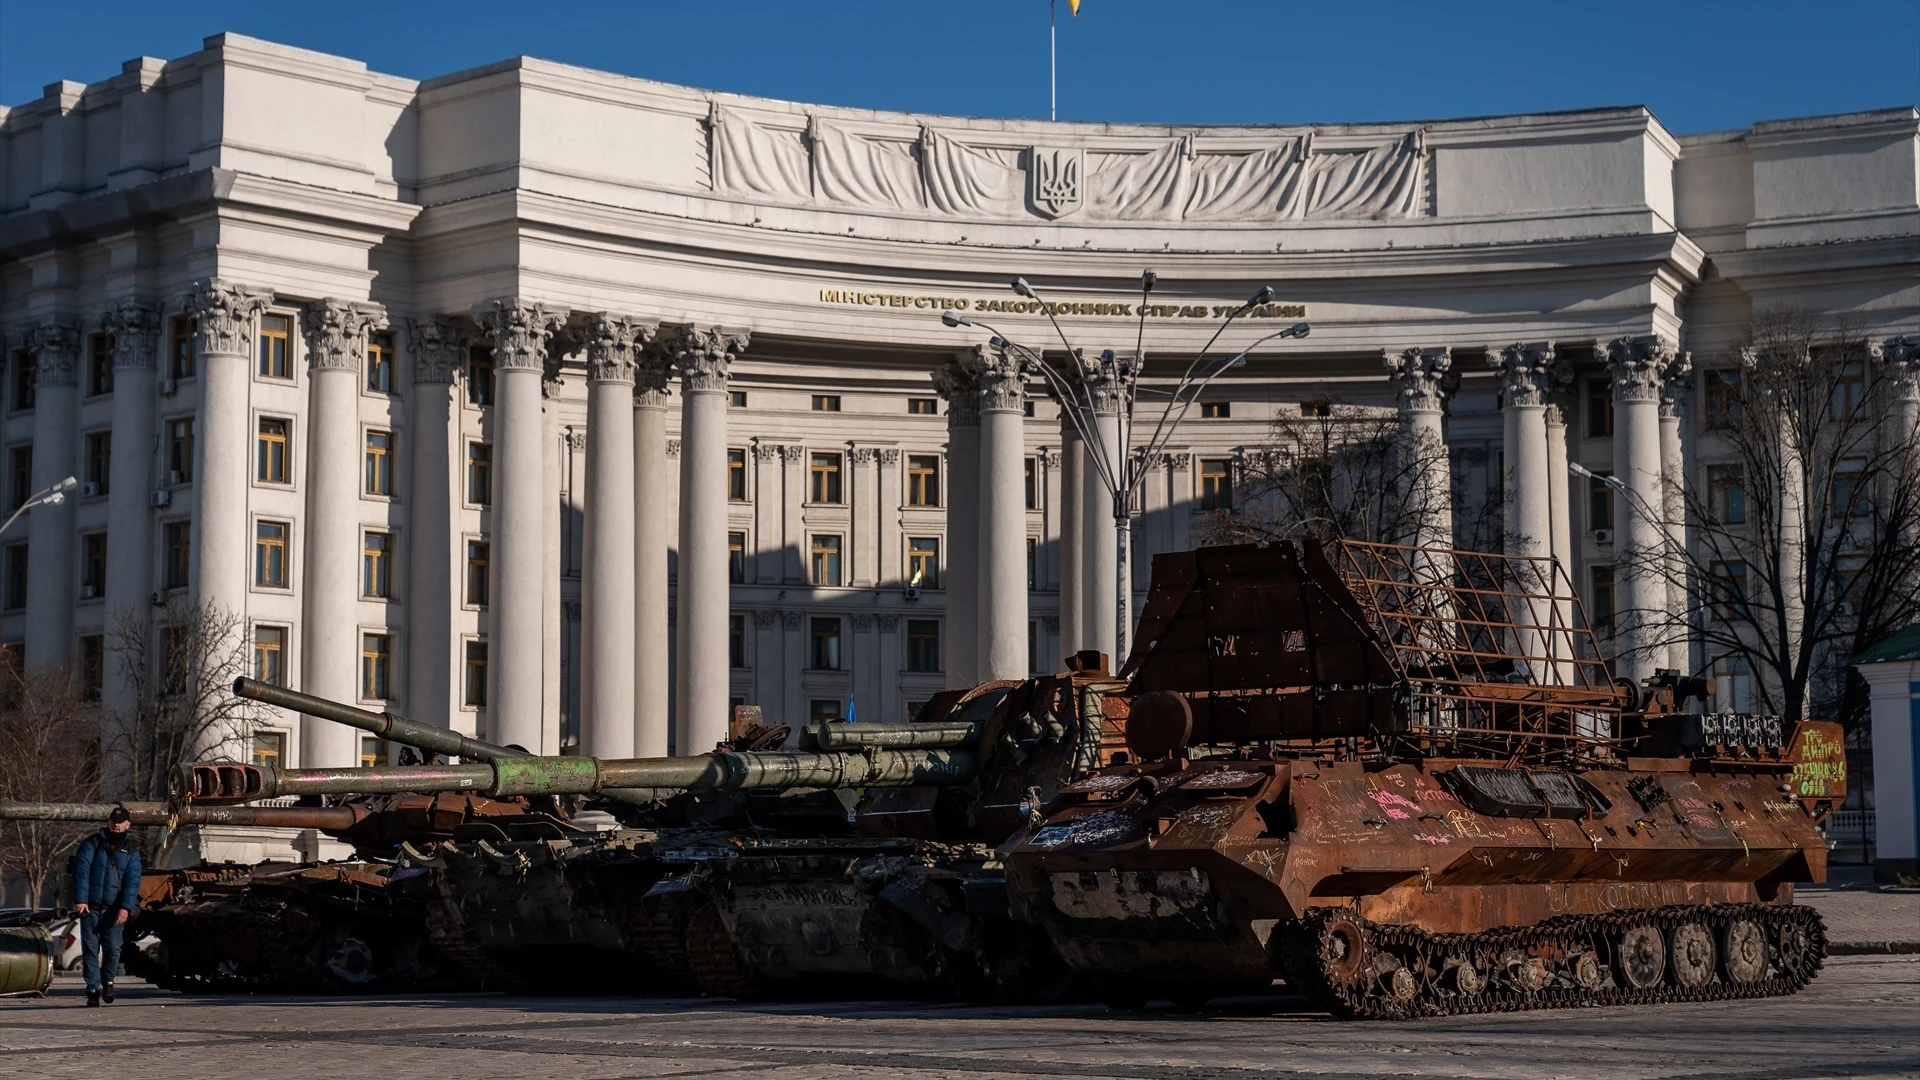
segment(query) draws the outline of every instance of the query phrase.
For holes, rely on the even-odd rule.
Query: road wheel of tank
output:
[[[1711,981],[1717,965],[1713,937],[1705,926],[1697,922],[1685,922],[1673,928],[1669,936],[1669,970],[1674,983],[1681,987],[1692,989],[1702,987]]]
[[[1361,981],[1373,970],[1375,957],[1369,934],[1365,925],[1356,919],[1344,916],[1333,916],[1320,927],[1319,956],[1323,968],[1332,981],[1345,985],[1352,985]]]
[[[1508,949],[1501,954],[1500,965],[1508,985],[1523,994],[1533,994],[1543,990],[1549,981],[1550,973],[1548,965],[1542,958],[1530,955],[1523,949]]]
[[[1779,923],[1775,937],[1775,947],[1777,954],[1777,965],[1781,970],[1804,978],[1803,972],[1818,965],[1810,963],[1816,947],[1805,921],[1790,918]]]
[[[1661,982],[1666,968],[1666,949],[1663,937],[1656,927],[1645,923],[1628,927],[1617,938],[1614,969],[1616,977],[1623,985],[1631,989],[1645,990],[1657,987]]]
[[[1151,992],[1147,983],[1140,980],[1114,976],[1100,976],[1095,981],[1096,995],[1108,1009],[1118,1012],[1142,1010],[1150,998]]]
[[[1487,983],[1487,976],[1482,966],[1484,962],[1472,954],[1461,954],[1450,957],[1445,961],[1441,972],[1440,985],[1442,989],[1462,998],[1473,999],[1483,992]]]
[[[1607,974],[1599,958],[1592,949],[1583,947],[1575,950],[1566,956],[1565,967],[1566,978],[1582,991],[1592,993],[1602,988],[1607,983]]]
[[[1721,943],[1722,973],[1729,983],[1748,984],[1757,982],[1765,977],[1767,970],[1767,949],[1764,933],[1756,922],[1750,918],[1738,917],[1729,922],[1722,932]]]
[[[369,987],[380,980],[382,974],[379,956],[372,936],[355,923],[332,927],[323,934],[310,955],[313,968],[323,982],[340,989],[357,990]]]

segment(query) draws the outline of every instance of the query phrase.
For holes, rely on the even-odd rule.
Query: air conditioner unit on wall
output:
[[[100,495],[100,485],[96,482],[88,482],[80,485],[79,494],[79,498],[94,498]]]
[[[174,395],[177,389],[176,379],[170,377],[162,377],[157,380],[156,385],[157,392],[162,396],[170,396]]]
[[[1611,529],[1595,529],[1593,532],[1593,538],[1596,544],[1603,545],[1611,545],[1614,540],[1614,531]]]
[[[170,490],[162,488],[150,493],[150,506],[157,508],[164,508],[170,506],[172,494]]]
[[[169,487],[177,486],[183,483],[183,475],[181,471],[177,470],[172,470],[168,472],[166,482]]]
[[[84,601],[96,599],[98,595],[98,589],[93,585],[89,584],[85,584],[80,587],[80,599]]]

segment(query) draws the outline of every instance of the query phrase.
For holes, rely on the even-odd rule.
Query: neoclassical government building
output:
[[[1592,612],[1653,603],[1658,584],[1612,574],[1615,555],[1646,523],[1614,512],[1566,462],[1621,476],[1638,499],[1658,500],[1662,476],[1696,478],[1712,455],[1690,403],[1753,311],[1786,303],[1849,319],[1877,341],[1920,335],[1920,111],[1907,107],[1677,137],[1644,107],[1392,124],[1202,128],[968,119],[807,105],[684,88],[522,57],[421,82],[371,72],[360,62],[228,34],[177,60],[135,59],[101,83],[62,82],[0,114],[0,287],[8,509],[67,474],[80,486],[1,535],[0,633],[33,666],[69,665],[111,705],[133,691],[103,651],[120,612],[150,623],[176,599],[236,614],[261,674],[322,695],[395,710],[533,749],[621,755],[704,751],[726,732],[731,702],[757,703],[776,719],[894,719],[944,686],[1022,674],[1119,641],[1113,515],[1090,444],[1018,346],[1051,350],[1100,425],[1135,380],[1139,435],[1216,330],[1265,285],[1273,292],[1226,328],[1207,358],[1247,349],[1147,459],[1131,533],[1133,589],[1144,589],[1152,553],[1188,546],[1204,515],[1226,512],[1242,462],[1308,402],[1338,401],[1442,438],[1457,514],[1498,491],[1538,553],[1559,555]],[[357,763],[359,734],[284,714],[262,726],[254,750],[303,767]]]

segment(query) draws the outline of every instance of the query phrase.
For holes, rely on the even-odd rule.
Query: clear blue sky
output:
[[[1229,3],[1212,0],[1086,0],[1076,20],[1060,0],[1060,117],[1172,123],[1290,123],[1426,119],[1645,103],[1676,133],[1738,128],[1762,120],[1920,103],[1920,0],[1823,0],[1819,2],[1660,0],[1493,2]],[[829,0],[603,4],[557,0],[472,0],[462,4],[195,0],[0,0],[0,104],[32,101],[52,80],[103,80],[134,56],[176,57],[196,50],[205,34],[233,31],[363,60],[378,71],[422,79],[521,54],[687,85],[819,103],[1001,117],[1045,117],[1047,106],[1046,0]]]

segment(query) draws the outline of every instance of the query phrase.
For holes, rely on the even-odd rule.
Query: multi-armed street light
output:
[[[70,476],[28,497],[0,526],[0,533],[4,533],[21,515],[39,506],[46,505],[59,505],[65,501],[67,491],[75,487],[77,482],[75,477]]]
[[[1244,304],[1230,311],[1176,382],[1145,445],[1134,447],[1137,379],[1144,363],[1144,328],[1148,299],[1157,282],[1157,275],[1149,269],[1142,274],[1142,294],[1138,314],[1135,356],[1129,360],[1117,358],[1111,349],[1102,351],[1098,364],[1087,361],[1068,340],[1049,303],[1023,278],[1015,278],[1010,286],[1018,295],[1037,302],[1058,335],[1072,368],[1067,370],[1050,363],[1040,349],[1014,342],[994,326],[950,310],[941,319],[949,327],[979,327],[990,332],[990,344],[1021,356],[1046,381],[1087,450],[1086,457],[1110,497],[1115,528],[1116,619],[1115,662],[1125,656],[1131,621],[1129,545],[1133,498],[1147,474],[1143,466],[1164,448],[1206,386],[1230,368],[1243,366],[1250,351],[1275,339],[1307,337],[1311,325],[1302,321],[1264,336],[1231,355],[1209,359],[1208,352],[1234,321],[1273,299],[1274,289],[1265,285]],[[1103,372],[1116,380],[1119,397],[1116,422],[1106,429],[1098,422],[1095,395],[1087,376]]]

